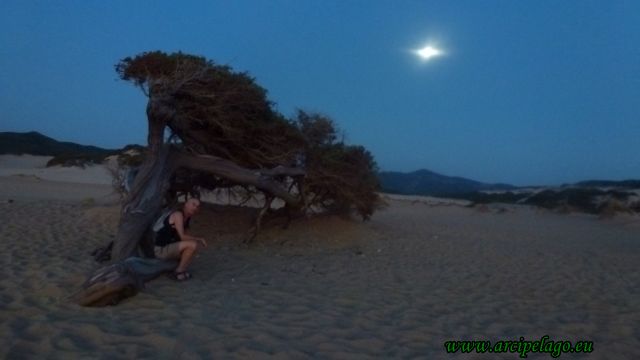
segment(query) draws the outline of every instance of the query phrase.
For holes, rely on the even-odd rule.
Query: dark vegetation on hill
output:
[[[636,189],[640,188],[640,180],[626,180],[620,181],[598,180],[589,180],[587,181],[582,181],[572,185],[562,185],[565,186],[569,186],[592,187],[610,187],[621,188]]]
[[[35,131],[23,133],[11,132],[0,132],[0,154],[11,154],[20,155],[24,154],[46,156],[54,156],[48,161],[47,166],[78,166],[82,167],[93,164],[101,164],[108,156],[119,155],[118,161],[123,165],[139,165],[142,161],[140,155],[125,153],[129,150],[134,150],[138,153],[144,153],[144,147],[136,144],[128,145],[121,149],[106,149],[89,145],[83,145],[71,142],[62,142],[49,137]]]
[[[93,156],[96,155],[105,155],[114,151],[114,150],[105,149],[94,146],[82,145],[70,142],[61,142],[34,131],[25,133],[9,132],[0,132],[0,154],[17,154],[15,155],[25,154],[49,156],[54,156],[66,154],[84,154]]]
[[[506,184],[488,184],[460,177],[454,177],[442,175],[425,169],[409,173],[393,172],[381,172],[378,174],[383,192],[410,195],[439,196],[447,197],[458,194],[465,194],[478,191],[491,190],[511,190],[517,187]]]
[[[530,205],[560,212],[580,212],[608,216],[618,213],[629,213],[640,212],[640,198],[636,193],[622,190],[602,190],[595,188],[572,187],[555,190],[549,189],[536,192],[523,192],[483,193],[479,192],[454,195],[453,198],[464,199],[472,202],[471,207],[481,204],[497,203]]]
[[[443,197],[472,201],[472,205],[497,203],[530,205],[562,212],[581,212],[593,214],[606,215],[621,212],[640,212],[640,200],[637,194],[628,190],[640,188],[640,180],[612,181],[599,180],[595,181],[585,181],[574,184],[566,184],[557,189],[529,190],[505,184],[488,184],[463,178],[445,176],[426,170],[421,170],[410,173],[386,172],[379,173],[383,191],[389,193]],[[596,187],[608,187],[613,189],[601,190]]]

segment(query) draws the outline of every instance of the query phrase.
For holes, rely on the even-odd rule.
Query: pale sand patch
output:
[[[117,201],[118,197],[112,186],[112,178],[104,165],[88,166],[84,168],[76,167],[64,167],[58,166],[46,167],[46,163],[53,157],[49,156],[17,155],[0,155],[0,201],[17,200],[44,200],[81,201],[88,203],[113,203]]]
[[[111,185],[112,179],[105,165],[91,165],[84,168],[78,167],[66,167],[58,166],[46,167],[46,163],[53,157],[49,156],[16,155],[0,155],[0,177],[19,176],[27,176],[36,177],[40,179],[61,182],[65,182],[87,184]]]
[[[547,333],[553,340],[592,340],[596,351],[587,358],[604,359],[640,359],[640,228],[635,217],[603,221],[588,215],[562,215],[517,206],[504,213],[483,212],[461,206],[431,206],[427,203],[389,199],[389,206],[364,223],[329,216],[293,223],[287,231],[270,226],[253,246],[247,248],[240,243],[251,219],[243,210],[209,206],[193,222],[193,232],[208,237],[211,245],[193,263],[194,280],[180,284],[163,277],[148,283],[145,291],[115,307],[98,309],[79,307],[64,300],[96,266],[87,252],[113,239],[118,222],[118,207],[54,201],[0,201],[2,250],[0,263],[4,272],[0,282],[0,358],[72,357],[141,358],[407,358],[448,358],[442,342],[453,339],[515,340],[521,336],[534,341]],[[517,354],[463,356],[467,358],[516,359]],[[550,356],[529,354],[529,358],[546,358]],[[579,358],[565,353],[561,358]],[[74,185],[81,192],[84,185]]]
[[[0,202],[29,200],[30,201],[47,200],[74,201],[76,202],[81,201],[89,203],[99,203],[101,204],[117,202],[118,196],[111,185],[78,183],[54,181],[44,180],[34,175],[16,175],[10,176],[0,177]]]
[[[7,168],[20,169],[45,168],[48,161],[54,157],[52,156],[47,156],[31,155],[26,154],[22,155],[0,155],[0,169],[9,169]]]
[[[399,202],[407,202],[413,204],[424,204],[434,206],[438,206],[442,205],[447,206],[468,206],[473,202],[466,200],[456,199],[440,198],[427,196],[409,195],[389,194],[385,193],[381,193],[380,195],[384,201],[389,201],[391,200]]]

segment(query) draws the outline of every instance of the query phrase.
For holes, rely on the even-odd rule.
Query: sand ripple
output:
[[[444,340],[479,338],[492,340],[541,337],[546,334],[558,340],[594,340],[596,352],[589,358],[640,359],[640,227],[615,224],[587,216],[560,215],[523,209],[497,214],[454,206],[443,207],[397,201],[366,224],[328,217],[293,224],[289,230],[267,229],[255,246],[243,247],[221,213],[212,211],[213,223],[194,221],[194,230],[210,238],[212,245],[193,263],[194,280],[178,284],[162,277],[149,283],[142,293],[116,307],[98,309],[78,307],[65,299],[95,267],[87,252],[109,240],[116,231],[118,208],[75,203],[20,201],[0,204],[2,250],[0,264],[5,271],[0,280],[0,356],[8,358],[72,357],[141,358],[270,358],[283,359],[330,358],[447,358],[442,345]],[[469,356],[464,358],[518,358],[512,353],[501,357]]]

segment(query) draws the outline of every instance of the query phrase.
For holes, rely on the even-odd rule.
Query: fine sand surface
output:
[[[112,186],[112,180],[106,167],[102,165],[88,166],[84,168],[55,166],[46,168],[46,163],[53,157],[49,156],[15,155],[0,155],[0,200],[49,200],[78,201],[90,204],[112,204],[118,201],[118,197]]]
[[[30,177],[43,180],[51,181],[90,184],[111,185],[112,181],[108,171],[104,165],[89,165],[84,168],[76,167],[68,167],[58,166],[46,167],[47,162],[52,158],[51,156],[15,155],[0,155],[0,177],[15,176]]]
[[[491,206],[478,209],[416,197],[386,197],[389,205],[366,223],[328,216],[295,222],[285,231],[272,222],[251,247],[241,244],[251,216],[244,209],[206,204],[193,222],[192,233],[206,237],[211,245],[192,264],[194,279],[180,284],[163,276],[148,283],[145,291],[113,308],[83,308],[65,300],[97,266],[87,253],[114,238],[118,219],[117,203],[84,201],[78,196],[63,199],[44,196],[42,181],[22,184],[23,190],[33,186],[32,197],[0,191],[0,239],[2,246],[0,265],[5,272],[0,279],[0,358],[178,358],[281,359],[332,358],[517,359],[517,354],[488,354],[446,355],[442,342],[448,340],[477,339],[486,340],[536,340],[547,334],[553,340],[593,340],[594,352],[588,356],[564,354],[560,358],[640,359],[640,220],[631,216],[602,220],[593,216],[578,214],[563,215],[519,206]],[[93,185],[76,183],[65,186],[95,199],[104,193]],[[529,354],[529,358],[551,358],[548,354]],[[1,177],[2,189],[10,177]]]

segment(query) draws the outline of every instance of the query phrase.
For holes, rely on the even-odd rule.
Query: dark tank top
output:
[[[165,218],[162,228],[156,233],[155,246],[159,246],[161,247],[166,246],[172,243],[180,241],[179,235],[177,231],[169,222],[170,217],[174,213],[180,211],[175,211]],[[190,220],[192,219],[188,218],[184,223],[184,229],[186,230],[189,226]]]

